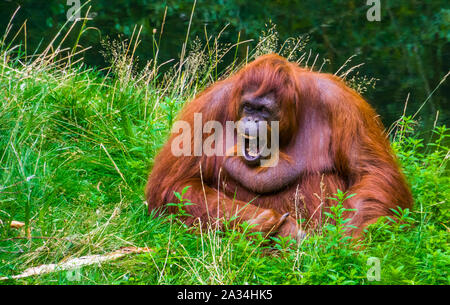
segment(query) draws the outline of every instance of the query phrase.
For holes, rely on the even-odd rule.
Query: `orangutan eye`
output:
[[[251,113],[255,111],[255,108],[251,105],[247,103],[246,102],[243,106],[243,110],[248,113]]]

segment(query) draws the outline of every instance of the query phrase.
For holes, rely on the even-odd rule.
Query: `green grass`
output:
[[[415,202],[413,210],[400,211],[398,216],[403,221],[394,223],[380,222],[370,227],[364,240],[356,247],[342,236],[345,220],[341,219],[342,206],[337,206],[328,217],[336,218],[337,225],[326,225],[321,234],[311,236],[300,244],[291,244],[286,240],[264,241],[233,230],[192,233],[174,217],[157,217],[147,215],[143,190],[156,153],[166,139],[175,116],[184,103],[217,77],[218,45],[194,49],[181,70],[178,65],[163,74],[158,71],[156,61],[141,73],[133,72],[133,59],[126,47],[114,54],[111,69],[102,73],[63,61],[58,62],[59,54],[48,53],[46,57],[25,58],[21,50],[2,44],[0,55],[0,236],[0,277],[18,274],[29,267],[58,262],[68,258],[92,254],[103,254],[125,246],[150,247],[155,252],[133,255],[111,262],[84,267],[79,271],[80,279],[73,281],[69,272],[63,271],[17,280],[4,280],[0,284],[406,284],[449,284],[448,221],[449,215],[450,180],[447,165],[449,154],[448,142],[449,130],[444,127],[436,127],[430,142],[426,144],[414,129],[415,123],[411,117],[402,117],[391,134],[394,149],[398,154],[413,191]],[[370,257],[379,258],[381,268],[380,281],[368,281],[366,275],[372,266],[367,263]],[[25,221],[26,229],[12,229],[9,225],[12,220]],[[28,230],[34,239],[18,238],[27,236]],[[233,63],[229,71],[239,67]],[[297,50],[291,49],[287,52],[294,54]]]

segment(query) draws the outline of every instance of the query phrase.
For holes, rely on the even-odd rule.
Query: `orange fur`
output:
[[[226,157],[215,156],[211,157],[199,156],[174,157],[171,152],[172,135],[155,159],[155,164],[148,181],[146,195],[150,210],[163,207],[165,203],[176,202],[175,192],[188,185],[192,186],[184,196],[196,204],[185,208],[194,217],[184,219],[189,225],[199,218],[204,222],[213,218],[230,217],[237,213],[240,219],[259,224],[257,229],[266,232],[275,226],[283,213],[290,212],[291,217],[301,210],[300,217],[308,219],[312,225],[321,224],[322,211],[335,202],[325,199],[340,189],[357,195],[344,202],[344,207],[358,210],[347,215],[352,218],[351,224],[358,227],[357,234],[367,225],[384,215],[393,215],[390,209],[398,207],[410,208],[413,202],[409,188],[399,168],[380,120],[375,112],[365,100],[336,76],[309,71],[276,55],[267,55],[259,58],[225,80],[216,82],[185,106],[179,117],[193,125],[193,114],[201,111],[204,121],[213,120],[223,123],[238,120],[237,111],[241,96],[250,88],[257,89],[254,96],[273,92],[281,107],[280,136],[280,166],[263,170],[254,170],[235,163],[243,178],[250,181],[248,187],[221,169]],[[272,183],[270,179],[277,179],[293,167],[284,162],[295,163],[299,170],[299,175],[292,178],[290,182],[273,192],[257,192],[258,184]],[[291,219],[284,235],[293,235],[294,225]],[[301,203],[295,196],[297,190],[302,198]],[[172,207],[168,207],[169,212],[176,212]]]

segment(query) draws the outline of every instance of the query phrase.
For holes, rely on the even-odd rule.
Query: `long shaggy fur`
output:
[[[193,113],[202,113],[203,123],[211,120],[220,121],[224,127],[227,120],[236,121],[239,102],[246,90],[252,88],[260,95],[274,93],[281,110],[280,133],[280,162],[291,162],[292,166],[278,167],[256,170],[237,165],[237,169],[233,176],[221,169],[226,157],[216,156],[190,156],[174,157],[171,152],[171,143],[176,135],[172,135],[157,156],[146,189],[146,196],[150,210],[163,208],[166,203],[178,202],[173,191],[180,191],[186,186],[191,186],[184,196],[196,204],[187,207],[186,211],[193,216],[183,220],[190,225],[197,219],[205,221],[236,215],[242,220],[257,224],[260,231],[268,231],[276,229],[284,219],[281,215],[290,212],[290,217],[307,219],[311,229],[321,223],[323,211],[336,202],[326,199],[339,189],[356,195],[344,202],[344,207],[357,210],[346,215],[352,218],[350,224],[359,228],[352,233],[359,234],[363,228],[384,215],[390,215],[395,207],[408,208],[412,207],[412,197],[405,179],[400,170],[381,122],[374,110],[359,94],[350,88],[338,77],[328,74],[309,71],[276,55],[266,55],[257,59],[227,79],[214,83],[185,106],[178,119],[189,122],[193,131]],[[288,184],[273,192],[258,192],[258,186],[286,173],[280,172],[295,167],[299,172]],[[169,212],[176,212],[173,207],[168,207]]]

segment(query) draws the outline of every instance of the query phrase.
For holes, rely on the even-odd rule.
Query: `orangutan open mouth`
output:
[[[267,141],[265,141],[259,137],[246,134],[241,134],[242,138],[243,136],[242,154],[247,164],[254,165],[259,164],[260,159],[263,157],[262,150],[263,145]]]

